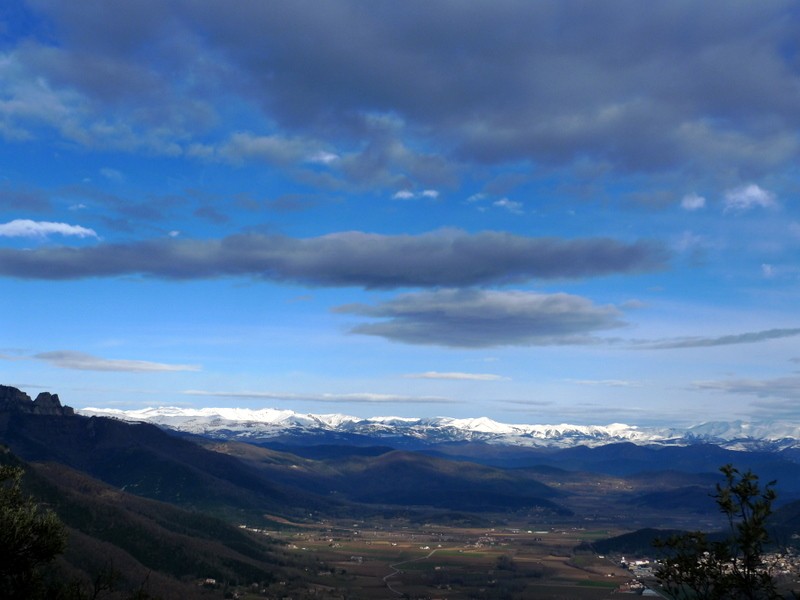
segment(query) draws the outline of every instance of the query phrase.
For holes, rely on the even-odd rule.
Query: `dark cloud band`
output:
[[[378,305],[353,304],[339,307],[336,312],[356,314],[381,320],[376,323],[361,324],[351,329],[355,333],[373,335],[404,343],[474,348],[515,345],[589,344],[599,341],[590,334],[600,331],[623,326],[619,311],[611,306],[596,306],[589,299],[567,294],[544,294],[516,291],[461,290],[439,290],[403,295]]]
[[[501,283],[534,279],[576,278],[656,270],[665,267],[667,256],[662,247],[646,242],[625,243],[603,238],[575,240],[521,237],[505,233],[487,232],[472,235],[459,231],[446,230],[419,235],[390,236],[355,232],[346,232],[304,239],[254,234],[235,235],[218,240],[162,240],[77,247],[43,247],[30,250],[0,249],[0,275],[25,279],[63,280],[130,275],[182,280],[243,276],[324,286],[361,286],[367,288],[428,287],[454,287]]]

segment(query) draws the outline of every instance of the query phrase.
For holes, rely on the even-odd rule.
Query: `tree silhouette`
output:
[[[761,488],[757,476],[749,470],[743,473],[727,464],[720,469],[726,481],[716,486],[716,493],[712,496],[729,521],[729,535],[722,541],[712,541],[702,532],[697,531],[672,536],[665,540],[655,540],[654,545],[665,550],[667,556],[654,574],[671,596],[679,600],[769,600],[781,598],[776,589],[772,575],[763,562],[763,548],[770,541],[765,522],[772,512],[772,504],[775,498],[774,481]]]
[[[65,549],[66,537],[65,527],[51,510],[42,510],[33,499],[25,495],[21,489],[22,468],[8,465],[0,465],[0,593],[6,600],[37,598],[37,571],[40,566],[50,561]]]

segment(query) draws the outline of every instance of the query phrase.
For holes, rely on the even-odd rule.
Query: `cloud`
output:
[[[4,209],[19,210],[23,210],[27,212],[47,212],[51,207],[51,203],[47,194],[43,190],[12,187],[3,184],[0,188],[0,208]]]
[[[764,380],[746,378],[725,380],[697,381],[692,384],[693,388],[699,390],[712,390],[731,394],[755,396],[762,398],[791,399],[795,400],[800,399],[800,377],[791,376]],[[793,409],[797,411],[796,404]]]
[[[706,203],[706,199],[702,196],[695,193],[691,193],[684,196],[681,201],[681,206],[684,210],[691,211],[695,211],[704,208]]]
[[[43,361],[60,368],[77,370],[123,372],[165,372],[188,371],[199,371],[201,367],[194,365],[169,364],[137,360],[105,359],[81,352],[71,351],[55,351],[36,354],[32,358]]]
[[[382,235],[357,232],[344,232],[303,239],[274,235],[248,234],[235,235],[217,240],[196,240],[165,238],[125,244],[104,243],[89,247],[73,248],[0,249],[0,275],[28,279],[61,280],[136,274],[167,279],[204,279],[231,276],[249,276],[278,281],[293,281],[311,285],[380,288],[481,285],[535,279],[574,278],[652,271],[665,267],[666,253],[659,246],[645,242],[625,243],[603,238],[568,240],[552,238],[532,238],[496,232],[469,234],[456,230],[443,230],[419,235]]]
[[[523,214],[523,206],[521,202],[513,201],[507,198],[503,198],[493,202],[492,205],[499,208],[502,208],[514,214],[518,215]]]
[[[682,0],[635,7],[604,3],[595,6],[504,0],[463,8],[457,3],[408,2],[379,4],[366,10],[357,2],[346,0],[321,7],[304,3],[245,3],[232,12],[223,4],[195,2],[156,3],[109,0],[103,4],[36,2],[34,22],[46,23],[46,34],[30,34],[0,62],[3,105],[0,133],[10,138],[28,139],[48,127],[63,138],[90,147],[104,143],[112,147],[198,153],[210,135],[219,132],[223,115],[242,111],[239,122],[266,123],[294,135],[333,142],[360,140],[375,129],[375,116],[390,116],[400,123],[404,147],[427,146],[445,149],[449,160],[490,163],[528,161],[538,164],[568,164],[584,159],[611,165],[616,171],[670,170],[682,161],[701,171],[714,166],[762,171],[797,160],[797,102],[792,102],[799,79],[787,50],[798,36],[790,3],[717,3],[700,7]],[[266,145],[239,149],[241,159],[283,159],[287,149]],[[303,160],[325,149],[288,153]],[[370,172],[368,152],[359,167]],[[388,168],[395,176],[403,169],[396,163]]]
[[[120,171],[116,169],[110,168],[100,168],[100,174],[107,179],[111,181],[119,183],[125,181],[125,175]]]
[[[334,312],[359,315],[382,320],[381,322],[357,325],[350,330],[354,333],[377,336],[402,343],[471,348],[515,345],[522,346],[593,343],[597,340],[589,336],[595,332],[623,326],[618,309],[610,306],[596,306],[584,298],[566,294],[544,294],[516,291],[461,290],[444,289],[435,291],[405,294],[377,305],[352,304],[338,307]]]
[[[328,165],[334,162],[339,159],[338,155],[334,153],[323,151],[318,151],[313,154],[307,158],[308,162],[326,165]]]
[[[416,193],[407,189],[403,189],[393,194],[392,198],[396,200],[409,200],[418,198],[422,198],[431,200],[435,200],[439,198],[440,194],[437,190],[431,189],[426,189],[420,192]]]
[[[572,383],[585,386],[623,387],[642,387],[642,383],[635,381],[609,379],[603,380],[566,380]]]
[[[508,378],[493,374],[473,373],[451,372],[443,372],[429,371],[422,373],[417,373],[405,375],[406,378],[417,379],[432,379],[453,380],[476,381],[494,381],[507,380]]]
[[[754,343],[800,335],[800,328],[779,328],[775,329],[713,337],[692,337],[668,339],[642,343],[641,347],[648,349],[673,349],[707,347]]]
[[[72,225],[64,223],[40,221],[36,221],[24,219],[17,219],[0,225],[0,237],[18,237],[43,238],[53,234],[83,238],[90,237],[97,237],[96,232],[91,229],[76,225]]]
[[[330,164],[335,160],[336,156],[316,149],[317,144],[309,140],[298,138],[288,138],[276,135],[267,136],[254,134],[250,132],[236,132],[222,145],[216,151],[216,155],[225,160],[236,164],[252,160],[264,161],[269,163],[286,164],[302,162],[310,157],[321,157],[321,160],[314,161],[320,164]]]
[[[335,394],[330,393],[310,394],[301,394],[270,392],[246,391],[218,391],[187,390],[180,392],[185,395],[213,397],[222,397],[240,399],[250,399],[265,400],[338,403],[373,403],[377,404],[388,403],[450,404],[456,404],[458,401],[440,397],[414,396],[407,396],[387,394],[365,393]]]
[[[777,205],[774,194],[762,188],[755,184],[748,184],[725,192],[723,205],[724,207],[724,212],[741,213],[757,207],[764,208],[772,208]]]

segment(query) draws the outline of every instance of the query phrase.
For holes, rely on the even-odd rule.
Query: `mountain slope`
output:
[[[170,504],[125,493],[59,463],[23,463],[6,450],[0,453],[0,463],[21,466],[26,470],[23,480],[26,492],[55,512],[67,527],[67,549],[50,570],[50,579],[79,582],[85,590],[90,589],[94,579],[101,573],[117,573],[116,589],[130,592],[140,588],[157,592],[158,596],[169,598],[203,598],[208,596],[195,582],[206,578],[266,584],[295,570],[300,571],[305,565],[295,560],[277,543],[264,536],[255,536],[216,518],[182,509]]]
[[[343,456],[337,461],[315,461],[246,445],[225,447],[174,436],[149,423],[133,423],[105,417],[74,415],[68,410],[40,415],[31,410],[33,401],[0,412],[0,439],[27,461],[60,463],[84,472],[122,490],[183,506],[212,512],[230,520],[258,522],[267,514],[305,520],[309,513],[341,514],[381,510],[392,507],[489,512],[515,510],[542,510],[562,514],[567,512],[555,502],[558,494],[532,477],[513,475],[497,468],[454,462],[413,453],[392,451],[374,456]],[[61,407],[55,395],[53,407]]]
[[[303,459],[294,455],[280,453],[248,444],[233,442],[209,444],[218,451],[237,456],[255,468],[261,470],[272,480],[294,487],[323,492],[345,501],[366,504],[413,506],[476,512],[502,512],[510,510],[540,510],[563,515],[569,512],[557,503],[563,494],[542,483],[530,472],[512,471],[471,463],[457,462],[406,451],[392,451],[371,455],[335,453],[333,458],[322,460]]]
[[[261,515],[268,513],[291,517],[329,506],[330,501],[307,491],[283,488],[233,457],[208,450],[192,442],[169,434],[153,425],[142,423],[135,424],[107,418],[63,414],[37,414],[24,410],[0,411],[0,440],[22,459],[34,462],[57,462],[86,473],[118,488],[146,497],[166,501],[190,508],[210,511],[233,518],[238,514]]]
[[[746,423],[741,421],[704,423],[682,429],[663,427],[646,428],[616,423],[608,425],[552,425],[504,424],[484,417],[471,419],[378,417],[361,418],[337,414],[318,415],[297,413],[287,410],[266,409],[214,408],[186,409],[171,406],[128,411],[97,408],[80,409],[81,414],[109,416],[130,421],[144,421],[175,430],[217,438],[254,442],[289,443],[302,441],[315,443],[344,442],[353,445],[369,445],[384,444],[411,449],[449,442],[481,442],[498,445],[563,448],[629,442],[638,444],[679,445],[710,443],[731,449],[752,450],[775,450],[800,447],[800,428],[797,424],[776,422]]]

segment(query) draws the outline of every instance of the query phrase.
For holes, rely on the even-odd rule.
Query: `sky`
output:
[[[509,423],[681,425],[713,420],[800,420],[800,135],[800,9],[795,2],[586,1],[286,2],[187,0],[6,0],[0,4],[0,382],[29,392],[52,391],[71,407],[231,406],[356,415],[487,417]]]

